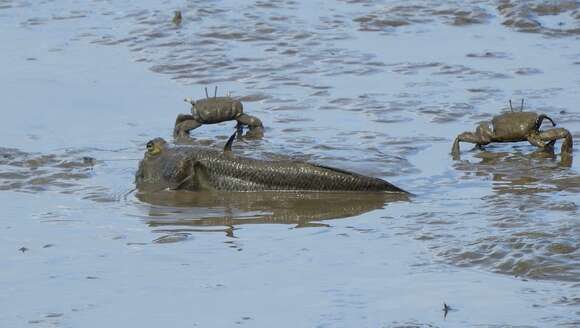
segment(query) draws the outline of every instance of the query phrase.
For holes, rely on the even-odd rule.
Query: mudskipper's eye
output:
[[[150,141],[146,144],[147,150],[151,151],[152,150],[154,145],[153,141]]]

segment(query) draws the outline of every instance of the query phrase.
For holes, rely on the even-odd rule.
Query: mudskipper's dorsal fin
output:
[[[195,172],[193,171],[189,161],[186,163],[180,163],[180,168],[179,173],[183,173],[173,179],[169,185],[168,190],[179,190],[186,189],[184,190],[190,189],[187,187],[192,185],[194,176],[195,176]]]
[[[229,156],[233,156],[232,153],[232,145],[235,138],[237,134],[237,131],[230,136],[230,137],[224,147],[224,155]]]

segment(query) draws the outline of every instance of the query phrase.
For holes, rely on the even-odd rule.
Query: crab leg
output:
[[[459,159],[459,153],[460,151],[459,146],[459,142],[467,142],[475,144],[478,146],[486,145],[490,143],[490,140],[483,138],[480,133],[465,132],[458,135],[455,140],[453,144],[451,153],[454,159]]]
[[[173,134],[174,138],[183,137],[187,137],[190,131],[197,128],[201,126],[202,124],[195,120],[192,115],[186,114],[180,114],[176,119],[174,130]]]
[[[240,134],[241,130],[241,129],[243,125],[247,125],[249,128],[250,132],[251,132],[258,135],[262,135],[263,133],[263,125],[261,121],[261,120],[254,116],[252,116],[244,113],[235,118],[238,123],[237,128],[237,129]]]
[[[564,139],[561,149],[561,153],[570,154],[572,153],[573,145],[573,139],[571,133],[567,129],[561,128],[553,128],[555,129],[550,129],[539,133],[539,137],[543,141],[554,141],[560,139]]]
[[[528,135],[527,139],[529,143],[537,147],[542,148],[546,148],[547,146],[540,134],[541,133],[533,133],[529,135]]]

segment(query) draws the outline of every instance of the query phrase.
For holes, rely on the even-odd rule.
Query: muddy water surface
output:
[[[0,0],[0,86],[3,91],[0,156],[0,197],[4,210],[0,253],[3,269],[0,274],[0,324],[9,327],[49,327],[158,326],[229,327],[233,326],[402,327],[536,327],[580,325],[580,249],[579,234],[580,164],[561,161],[558,141],[555,155],[537,151],[527,143],[491,145],[482,151],[462,143],[462,160],[452,161],[449,154],[454,136],[507,109],[507,100],[549,115],[577,139],[580,135],[580,6],[574,1],[255,1],[246,3],[211,1],[141,1],[133,4],[102,1],[16,1]],[[261,118],[266,126],[266,138],[235,143],[235,153],[258,158],[294,158],[338,167],[383,178],[416,194],[409,200],[374,195],[314,194],[185,194],[135,195],[132,178],[147,141],[159,136],[169,140],[175,116],[188,111],[183,97],[204,98],[203,88],[217,85],[220,96],[228,93],[243,100],[246,111]],[[192,143],[222,148],[235,123],[228,122],[194,130]],[[174,9],[183,11],[183,21],[178,27],[171,22]],[[453,308],[444,318],[443,301]]]

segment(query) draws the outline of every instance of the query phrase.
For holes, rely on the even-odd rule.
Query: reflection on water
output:
[[[472,236],[464,236],[465,243],[443,248],[439,254],[449,262],[461,266],[477,266],[491,268],[494,272],[537,279],[550,279],[580,281],[580,245],[577,238],[580,228],[580,222],[576,219],[580,209],[573,195],[580,192],[580,176],[557,160],[553,154],[542,151],[537,151],[526,154],[519,152],[480,151],[469,161],[461,161],[454,164],[454,168],[461,173],[459,177],[462,182],[489,181],[491,189],[489,193],[481,197],[481,201],[473,204],[475,211],[464,212],[463,219],[479,224]]]
[[[543,192],[571,191],[580,190],[580,180],[574,172],[570,172],[571,159],[559,161],[553,152],[537,150],[527,154],[517,151],[510,152],[480,151],[473,157],[480,162],[459,161],[454,164],[454,169],[464,172],[462,179],[469,179],[474,175],[480,178],[487,178],[493,181],[492,188],[496,194],[510,193],[530,195]]]
[[[388,193],[355,193],[333,192],[325,193],[291,192],[268,193],[263,192],[214,193],[208,192],[167,191],[156,193],[138,193],[137,198],[142,201],[151,204],[144,219],[150,227],[166,227],[161,231],[171,231],[175,228],[182,232],[187,230],[198,231],[195,227],[217,226],[230,227],[246,224],[291,224],[297,227],[320,226],[319,221],[357,216],[366,212],[382,208],[393,202],[410,200],[407,196]]]

